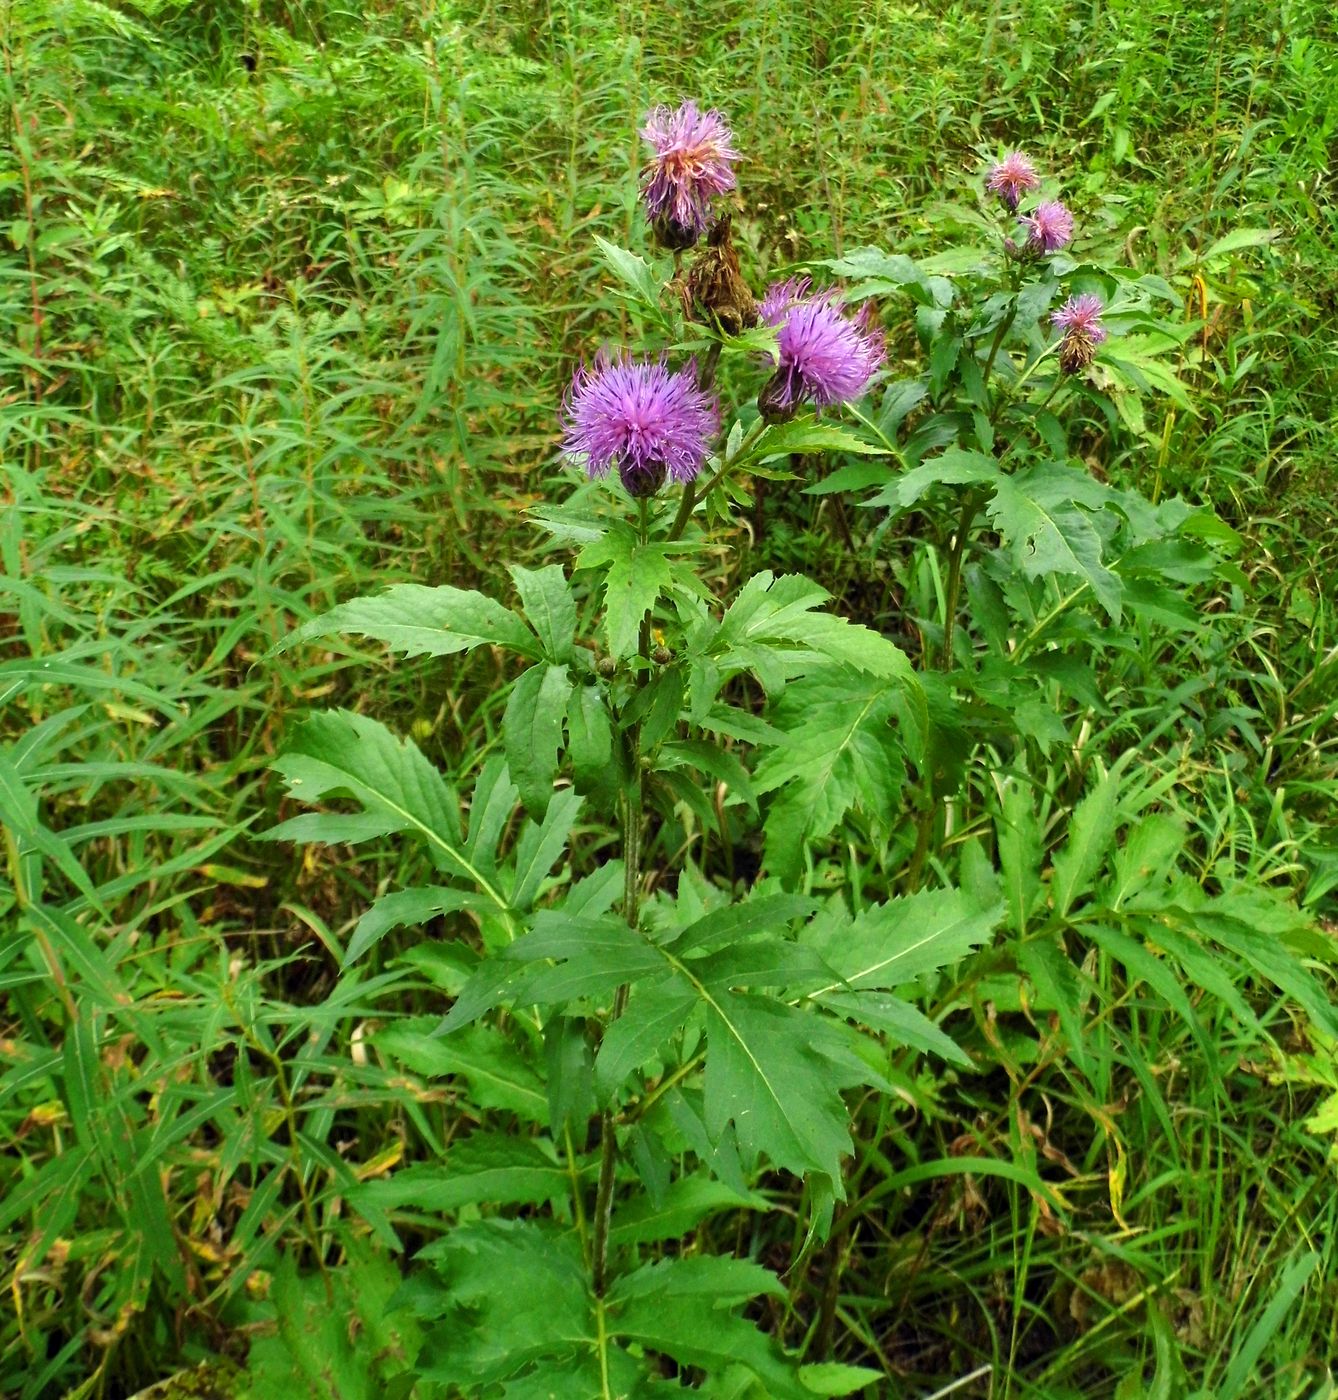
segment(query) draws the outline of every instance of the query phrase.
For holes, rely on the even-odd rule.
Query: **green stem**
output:
[[[628,747],[632,773],[624,795],[622,815],[622,842],[624,866],[623,916],[628,927],[635,930],[639,927],[644,794],[640,723],[633,723],[628,732]],[[600,1114],[600,1159],[593,1225],[592,1285],[596,1299],[602,1299],[607,1289],[609,1236],[617,1162],[616,1120],[613,1108],[606,1108]],[[629,987],[625,983],[616,990],[606,1029],[619,1019],[627,1006]],[[641,544],[647,542],[649,525],[648,500],[638,500],[638,533]],[[643,624],[638,659],[644,663],[648,651],[649,627]],[[638,687],[643,681],[644,667],[638,671]]]
[[[968,493],[964,501],[950,549],[949,565],[945,596],[944,634],[939,668],[945,672],[952,668],[953,644],[964,554],[970,531],[984,498],[985,492],[976,487]]]
[[[760,437],[767,426],[764,420],[759,419],[745,434],[733,456],[723,460],[715,472],[699,489],[695,482],[686,487],[679,510],[667,536],[667,540],[672,541],[680,538],[697,501],[704,500],[723,478],[727,471],[744,459]]]

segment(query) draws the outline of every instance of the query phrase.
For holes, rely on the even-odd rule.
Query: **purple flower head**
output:
[[[1046,201],[1039,204],[1031,215],[1023,217],[1020,221],[1026,233],[1025,251],[1032,255],[1048,254],[1057,251],[1067,245],[1072,239],[1074,224],[1072,213],[1059,201]]]
[[[806,277],[799,277],[772,284],[758,304],[758,315],[761,323],[778,328],[784,323],[789,312],[807,293],[812,281]]]
[[[1108,334],[1100,319],[1104,308],[1100,298],[1093,294],[1087,293],[1070,297],[1063,306],[1051,315],[1051,322],[1064,332],[1059,345],[1059,362],[1065,373],[1078,373],[1092,363],[1098,346],[1106,340]]]
[[[1070,297],[1050,318],[1053,324],[1068,334],[1081,334],[1098,345],[1107,340],[1107,332],[1100,320],[1104,307],[1100,298],[1094,294],[1086,293]]]
[[[583,459],[589,476],[601,477],[616,465],[625,488],[635,497],[653,494],[668,476],[681,483],[693,480],[705,462],[709,442],[719,428],[719,412],[714,400],[698,388],[693,364],[671,372],[665,359],[637,361],[622,353],[613,358],[601,350],[593,365],[579,368],[563,404],[564,450],[569,456]]]
[[[1023,194],[1039,189],[1040,181],[1030,157],[1015,149],[991,167],[986,183],[986,189],[998,195],[1002,203],[1012,212],[1016,212]]]
[[[662,105],[652,109],[640,134],[654,151],[643,172],[642,194],[649,218],[671,247],[691,247],[710,225],[710,199],[737,187],[731,165],[742,157],[732,146],[732,134],[723,116],[714,109],[701,113],[694,101],[686,100],[675,112]]]
[[[772,285],[759,305],[759,316],[763,323],[778,327],[777,347],[778,369],[759,399],[763,412],[775,417],[788,416],[803,401],[810,400],[819,407],[855,400],[864,392],[883,359],[882,334],[870,328],[868,304],[852,317],[840,304],[836,290],[812,293],[806,277]]]

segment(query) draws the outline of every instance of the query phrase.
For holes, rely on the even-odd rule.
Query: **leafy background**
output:
[[[995,827],[1004,898],[1021,933],[1036,901],[1118,908],[1153,869],[1209,889],[1222,941],[1174,980],[1123,944],[1080,966],[1101,996],[1060,984],[1066,962],[1028,968],[1042,1006],[981,963],[960,1037],[972,1071],[904,1062],[897,1094],[858,1094],[844,1228],[806,1251],[794,1181],[678,1182],[671,1222],[615,1221],[628,1241],[689,1235],[782,1272],[780,1295],[739,1276],[709,1284],[786,1344],[876,1371],[896,1393],[921,1394],[990,1366],[960,1394],[1322,1396],[1338,1345],[1333,1180],[1338,1068],[1323,1005],[1257,978],[1274,939],[1328,973],[1337,879],[1332,474],[1337,219],[1328,174],[1338,122],[1338,29],[1322,3],[729,4],[453,5],[8,1],[1,15],[6,155],[0,180],[0,458],[4,471],[0,798],[10,883],[0,894],[2,1390],[23,1397],[130,1394],[197,1362],[241,1393],[362,1396],[404,1371],[434,1311],[385,1313],[401,1279],[387,1212],[414,1245],[438,1239],[440,1218],[395,1196],[397,1174],[436,1162],[463,1124],[507,1134],[550,1119],[542,1079],[486,1026],[461,1043],[424,1037],[467,971],[385,926],[364,977],[340,978],[342,952],[380,896],[424,884],[424,857],[388,839],[303,849],[258,838],[298,811],[268,768],[313,712],[342,706],[411,736],[452,781],[490,772],[514,665],[487,647],[444,661],[320,643],[266,655],[302,623],[354,594],[405,581],[509,591],[499,560],[536,557],[522,517],[575,480],[555,459],[554,409],[579,357],[635,329],[593,245],[644,246],[635,199],[639,121],[649,104],[691,92],[727,111],[749,154],[737,231],[755,276],[869,244],[929,256],[954,232],[982,153],[1021,142],[1057,172],[1097,246],[1169,280],[1195,329],[1158,390],[1087,426],[1081,451],[1094,473],[1209,505],[1243,537],[1236,582],[1213,593],[1209,629],[1111,639],[1088,697],[1037,725],[1049,746],[1040,802],[981,765],[977,812]],[[721,591],[758,568],[803,569],[833,593],[837,610],[920,652],[934,561],[914,512],[882,528],[831,496],[769,488],[703,573]],[[471,1202],[437,1200],[468,1223],[430,1247],[458,1289],[489,1243]],[[1112,863],[1071,853],[1076,810],[1107,837]],[[857,880],[880,836],[856,824],[843,859]],[[895,360],[916,360],[913,319],[885,321]],[[918,859],[962,875],[963,850],[951,844]]]

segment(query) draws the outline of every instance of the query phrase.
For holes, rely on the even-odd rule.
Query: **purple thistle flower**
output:
[[[867,304],[853,317],[842,308],[835,289],[811,293],[809,280],[803,277],[772,285],[758,307],[761,321],[778,328],[777,346],[778,370],[760,396],[759,403],[766,416],[787,417],[803,401],[810,400],[819,407],[855,400],[864,392],[883,359],[882,334],[869,328],[869,308]]]
[[[1002,203],[1012,212],[1016,212],[1023,194],[1039,189],[1040,181],[1032,162],[1026,154],[1017,149],[1008,153],[998,162],[991,167],[986,183],[986,189],[998,195]]]
[[[723,116],[714,109],[703,112],[689,99],[675,111],[660,105],[651,111],[640,134],[655,152],[643,171],[642,195],[649,217],[669,247],[690,248],[710,225],[710,199],[737,187],[731,165],[742,157],[732,146],[732,134]]]
[[[1106,340],[1108,333],[1100,320],[1104,308],[1099,296],[1087,293],[1070,297],[1049,319],[1064,332],[1059,345],[1059,362],[1065,373],[1078,373],[1092,363],[1098,346]]]
[[[811,285],[810,278],[799,277],[772,284],[758,304],[758,315],[761,323],[775,327],[781,326],[791,308],[800,301]]]
[[[563,405],[564,452],[583,461],[590,477],[602,477],[616,465],[625,488],[634,497],[649,496],[659,489],[667,476],[682,483],[694,479],[705,462],[709,442],[719,428],[718,404],[697,386],[693,364],[671,372],[665,359],[637,361],[622,353],[613,358],[601,350],[592,366],[582,366],[576,373]]]
[[[1057,251],[1067,245],[1072,239],[1074,224],[1072,213],[1060,201],[1046,201],[1039,204],[1030,216],[1023,217],[1020,221],[1027,234],[1024,251],[1032,255],[1048,254]]]
[[[1100,298],[1094,294],[1086,293],[1070,297],[1063,305],[1051,315],[1052,324],[1060,328],[1067,334],[1082,334],[1098,346],[1107,339],[1107,332],[1099,320],[1105,308]]]

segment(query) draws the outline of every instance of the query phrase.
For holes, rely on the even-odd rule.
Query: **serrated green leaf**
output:
[[[443,1296],[445,1326],[432,1331],[419,1367],[422,1378],[458,1385],[468,1393],[490,1383],[520,1375],[536,1362],[541,1362],[546,1377],[559,1377],[593,1359],[598,1347],[586,1266],[574,1237],[522,1221],[493,1220],[460,1225],[419,1253],[437,1267],[447,1290]]]
[[[595,241],[606,264],[622,284],[634,294],[634,298],[647,306],[658,310],[660,298],[660,284],[651,266],[640,256],[618,246],[595,234]]]
[[[1123,761],[1099,778],[1095,786],[1076,807],[1068,824],[1069,836],[1063,848],[1055,855],[1050,886],[1052,904],[1057,915],[1066,916],[1080,897],[1090,892],[1090,885],[1099,869],[1114,852],[1115,837],[1118,824],[1118,805]]]
[[[782,934],[794,920],[809,917],[817,908],[817,901],[807,896],[778,893],[752,896],[715,910],[693,921],[680,931],[674,931],[660,938],[661,946],[670,947],[680,956],[692,950],[717,943],[732,944],[760,933]]]
[[[682,1238],[715,1213],[744,1209],[765,1210],[770,1208],[770,1201],[760,1193],[750,1192],[742,1195],[726,1184],[709,1176],[696,1175],[681,1178],[671,1183],[661,1199],[656,1201],[645,1195],[622,1206],[614,1213],[609,1239],[616,1244],[645,1244]]]
[[[881,635],[828,613],[814,611],[830,598],[825,589],[800,575],[777,576],[762,570],[745,584],[726,613],[708,651],[720,666],[756,670],[766,683],[777,656],[825,658],[876,675],[915,684],[914,672],[904,653]]]
[[[584,800],[576,793],[568,789],[554,793],[541,823],[527,822],[516,845],[514,857],[515,876],[511,897],[512,907],[522,911],[529,910],[544,878],[566,850],[571,833]]]
[[[850,1054],[848,1041],[820,1017],[758,996],[720,992],[706,999],[708,1050],[705,1074],[705,1123],[714,1139],[732,1122],[743,1150],[763,1152],[777,1165],[800,1176],[815,1170],[839,1181],[841,1157],[851,1150],[847,1111],[840,1091],[869,1078],[870,1070]]]
[[[299,644],[332,635],[350,634],[373,638],[406,655],[449,655],[487,644],[500,645],[537,660],[542,653],[535,635],[516,614],[485,594],[444,585],[399,584],[381,595],[355,598],[301,625],[273,649],[275,653],[286,651]]]
[[[849,989],[891,989],[911,982],[923,975],[954,963],[988,941],[1003,914],[1002,905],[983,909],[958,889],[921,891],[868,908],[848,925],[833,917],[813,922],[803,936],[843,979],[843,983],[822,989],[825,993]]]
[[[913,1005],[884,991],[839,991],[819,993],[814,999],[839,1016],[853,1020],[866,1027],[886,1035],[893,1043],[936,1055],[949,1062],[968,1067],[972,1064],[969,1056],[944,1032]]]
[[[811,418],[798,418],[785,422],[768,425],[742,462],[765,462],[793,454],[814,454],[841,453],[871,456],[888,455],[887,448],[866,441],[848,429],[832,423],[819,422]]]
[[[626,1013],[605,1030],[595,1061],[595,1079],[597,1094],[604,1104],[612,1101],[628,1078],[657,1053],[686,1021],[699,1004],[696,991],[677,977],[645,987],[636,987],[632,991]]]
[[[881,493],[867,502],[870,506],[893,505],[904,510],[915,506],[934,485],[995,484],[1002,476],[997,459],[987,455],[952,446],[937,456],[902,474]]]
[[[1012,557],[1027,579],[1055,574],[1084,580],[1113,620],[1120,618],[1122,582],[1102,561],[1102,540],[1088,508],[1105,504],[1105,489],[1084,472],[1055,464],[1045,464],[1011,476],[1001,476],[987,508],[991,520],[1012,548]]]
[[[538,636],[546,657],[552,662],[565,664],[572,660],[577,620],[576,604],[570,586],[561,567],[555,563],[533,571],[513,564],[509,570],[520,594],[525,617]]]
[[[387,933],[396,928],[407,926],[418,926],[445,913],[486,907],[486,902],[473,892],[438,886],[430,886],[394,891],[380,897],[359,919],[344,954],[343,964],[346,968],[368,951]]]
[[[566,665],[542,663],[524,672],[516,681],[503,718],[503,736],[508,768],[527,811],[537,822],[542,820],[552,798],[565,717],[573,686]]]
[[[541,1076],[504,1034],[492,1027],[474,1025],[446,1038],[394,1027],[378,1034],[373,1042],[377,1049],[397,1060],[413,1072],[437,1078],[457,1075],[468,1083],[472,1103],[481,1108],[511,1111],[528,1123],[539,1125],[547,1123],[547,1099]]]
[[[296,729],[288,747],[271,765],[284,775],[292,796],[312,804],[331,794],[351,793],[365,808],[353,830],[339,818],[328,814],[290,820],[264,833],[264,839],[351,840],[409,830],[422,838],[437,868],[472,882],[497,909],[507,909],[505,898],[461,845],[459,801],[440,773],[411,742],[399,740],[375,719],[345,711],[331,711],[311,717]]]
[[[804,846],[828,835],[853,811],[861,811],[884,823],[892,816],[906,776],[901,741],[891,722],[898,690],[882,681],[843,667],[830,667],[788,684],[771,717],[785,735],[784,742],[767,752],[756,769],[754,784],[759,794],[778,792],[768,809],[765,825],[767,869],[788,883],[796,879],[802,867]]]
[[[472,1204],[540,1204],[570,1194],[573,1180],[566,1166],[532,1139],[476,1131],[450,1148],[445,1163],[436,1162],[407,1166],[385,1179],[364,1184],[358,1194],[380,1210],[412,1209],[423,1212],[450,1211]]]
[[[627,526],[611,527],[603,537],[586,545],[577,561],[577,568],[604,569],[604,624],[610,652],[616,660],[634,655],[638,648],[641,623],[661,595],[670,588],[673,578],[668,556],[678,546],[652,543],[640,544]]]
[[[534,931],[516,940],[503,951],[502,958],[509,963],[532,965],[552,959],[553,966],[529,966],[514,988],[514,996],[521,1002],[548,1005],[608,993],[624,983],[648,976],[665,974],[670,970],[664,958],[644,936],[616,919],[574,919],[560,912],[543,911],[536,918]]]
[[[1001,808],[996,820],[996,839],[1002,871],[1004,892],[1013,929],[1020,935],[1025,935],[1029,917],[1039,898],[1042,849],[1032,790],[1029,785],[1018,781],[1008,781],[1003,788]]]
[[[773,1275],[759,1266],[743,1260],[695,1256],[647,1265],[632,1275],[617,1281],[610,1293],[608,1324],[612,1335],[673,1357],[678,1362],[717,1371],[734,1362],[744,1365],[763,1382],[773,1400],[804,1400],[808,1395],[776,1343],[728,1307],[764,1292],[783,1297],[785,1292]]]

